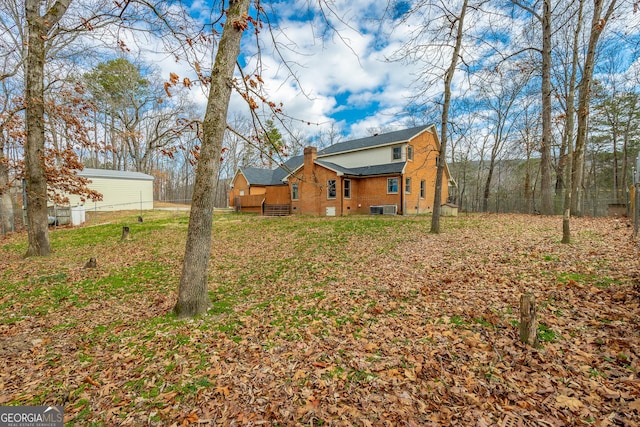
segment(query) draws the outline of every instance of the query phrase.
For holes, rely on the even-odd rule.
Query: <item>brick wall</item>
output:
[[[385,205],[397,205],[399,211],[401,211],[401,178],[399,174],[396,176],[389,176],[365,178],[356,180],[355,190],[357,206],[355,206],[356,212],[365,214],[370,212],[370,206]],[[387,194],[387,184],[389,178],[398,178],[399,182],[398,193]]]
[[[431,132],[424,132],[412,140],[409,144],[413,146],[413,160],[408,160],[405,169],[405,174],[404,178],[411,178],[411,193],[404,193],[404,199],[403,203],[407,213],[413,214],[420,213],[428,213],[433,211],[433,203],[435,192],[435,184],[437,168],[436,165],[436,159],[439,155],[435,137]],[[443,203],[447,201],[448,195],[448,183],[449,177],[443,175],[443,185],[441,197]],[[425,180],[425,193],[424,197],[420,197],[420,181]],[[403,190],[406,182],[403,180]]]

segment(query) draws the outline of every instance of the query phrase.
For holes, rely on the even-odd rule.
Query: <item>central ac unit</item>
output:
[[[383,208],[383,214],[388,215],[395,215],[397,212],[397,206],[395,205],[385,205],[381,207]]]

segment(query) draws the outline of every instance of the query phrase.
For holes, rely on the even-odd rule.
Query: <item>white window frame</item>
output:
[[[331,180],[327,180],[327,199],[335,199],[337,195],[337,183],[335,179],[329,179]],[[333,187],[333,196],[331,196],[331,190]]]
[[[396,178],[388,178],[387,181],[387,194],[398,194],[399,190],[399,178],[395,177]],[[390,191],[391,187],[390,184],[393,180],[395,181],[395,185],[396,189],[395,191]]]

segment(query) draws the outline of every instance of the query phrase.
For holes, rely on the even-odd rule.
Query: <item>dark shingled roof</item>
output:
[[[316,160],[317,164],[324,166],[332,170],[343,173],[344,175],[357,177],[360,176],[374,176],[379,175],[400,174],[403,170],[406,162],[397,162],[386,164],[352,168],[346,168],[333,163],[320,160]]]
[[[397,143],[406,142],[419,134],[431,126],[432,125],[424,125],[408,129],[362,138],[338,143],[318,151],[318,156],[333,154],[344,152],[357,150],[382,145]]]
[[[293,157],[288,160],[281,166],[274,170],[273,181],[275,181],[279,184],[283,184],[283,179],[285,178],[292,172],[303,164],[304,158],[302,155]]]
[[[392,163],[379,165],[360,167],[351,169],[352,173],[349,175],[360,176],[385,175],[388,174],[397,174],[402,173],[406,162],[398,162]]]
[[[358,139],[338,143],[318,151],[318,157],[384,145],[407,142],[433,125],[424,125],[416,127]],[[303,165],[304,156],[295,156],[274,170],[263,169],[252,167],[239,169],[251,185],[280,185],[284,184],[283,180],[295,170]],[[402,173],[406,162],[399,162],[355,168],[345,168],[334,163],[323,161],[319,157],[315,162],[337,172],[352,176],[370,176]]]
[[[241,173],[244,175],[250,185],[263,185],[267,186],[272,185],[283,185],[283,179],[292,171],[298,167],[303,163],[303,156],[295,156],[288,160],[281,166],[273,170],[263,169],[254,167],[240,168]]]
[[[254,185],[270,185],[272,178],[273,174],[273,170],[264,169],[253,167],[246,168],[240,168],[241,172],[247,180],[249,184]]]

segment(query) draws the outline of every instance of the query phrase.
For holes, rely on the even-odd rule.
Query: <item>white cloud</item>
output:
[[[339,2],[333,5],[338,8],[333,15],[326,8],[324,17],[329,19],[333,29],[327,28],[317,8],[309,15],[313,17],[313,22],[303,21],[290,4],[275,5],[274,10],[286,6],[285,13],[278,18],[278,29],[273,33],[281,55],[295,75],[295,80],[289,73],[289,69],[275,59],[275,51],[269,36],[263,37],[260,61],[262,76],[266,83],[265,87],[277,103],[282,100],[288,113],[301,119],[317,122],[333,123],[332,114],[351,109],[371,109],[370,117],[363,120],[365,127],[387,127],[388,123],[398,119],[411,94],[409,87],[414,79],[413,74],[422,64],[385,61],[400,45],[395,35],[388,39],[383,40],[371,31],[383,31],[383,25],[369,17],[382,15],[380,8],[385,4],[361,0],[355,2]],[[253,54],[247,68],[252,69],[258,62],[256,47],[248,43],[244,51]],[[337,97],[347,100],[346,105],[337,104]],[[344,125],[347,130],[355,123],[355,118]],[[383,109],[384,113],[376,112],[375,108]],[[345,17],[342,21],[335,16]]]

